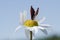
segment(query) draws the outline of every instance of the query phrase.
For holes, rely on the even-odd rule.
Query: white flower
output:
[[[46,30],[48,26],[51,26],[47,24],[42,24],[45,21],[46,18],[44,17],[40,20],[39,21],[35,21],[35,20],[32,21],[32,20],[30,20],[26,18],[27,17],[27,14],[26,13],[28,13],[25,11],[23,13],[20,13],[20,25],[16,29],[15,31],[18,31],[19,29],[23,28],[25,31],[27,37],[31,37],[29,36],[29,33],[31,31],[33,32],[33,38],[38,31],[38,30],[40,30],[46,34],[47,34],[47,30]],[[36,26],[35,27],[33,23],[37,23],[35,24]],[[28,20],[28,23],[26,21]],[[31,21],[31,23],[29,21]],[[33,22],[33,21],[35,21],[35,22]],[[31,26],[30,24],[32,24]],[[32,22],[33,22],[33,23]],[[25,23],[26,23],[26,24]],[[30,23],[30,24],[29,23]],[[28,25],[29,24],[29,25]]]

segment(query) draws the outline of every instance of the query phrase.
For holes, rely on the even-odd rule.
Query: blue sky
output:
[[[20,30],[18,32],[14,32],[15,28],[19,25],[19,13],[23,11],[26,10],[28,14],[29,15],[30,12],[30,7],[32,5],[34,7],[35,11],[37,9],[37,7],[41,8],[39,9],[39,15],[38,18],[46,17],[46,19],[44,23],[48,23],[48,24],[51,24],[53,26],[51,27],[52,28],[51,30],[48,30],[48,35],[50,35],[50,34],[59,34],[60,33],[60,0],[0,0],[0,40],[1,38],[26,38],[23,30]],[[44,35],[42,32],[37,33],[39,34],[39,36],[46,36],[46,35]],[[37,36],[38,36],[38,35]]]

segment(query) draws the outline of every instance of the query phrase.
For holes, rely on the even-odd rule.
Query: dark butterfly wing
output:
[[[35,11],[35,16],[37,16],[39,11],[39,9],[38,7],[36,13]]]
[[[31,12],[31,19],[33,20],[34,19],[34,15],[35,11],[31,5],[30,14]]]
[[[38,7],[35,13],[35,11],[31,5],[30,14],[31,12],[31,19],[34,20],[34,18],[38,15],[39,9]]]

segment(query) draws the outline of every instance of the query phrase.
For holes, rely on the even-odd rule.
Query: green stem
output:
[[[30,31],[30,40],[32,40],[32,31]]]

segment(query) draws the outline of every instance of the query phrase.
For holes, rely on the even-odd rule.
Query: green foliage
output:
[[[35,39],[38,40],[60,40],[60,37],[59,37],[55,35],[53,36],[52,36],[45,38],[39,39],[41,38]]]

